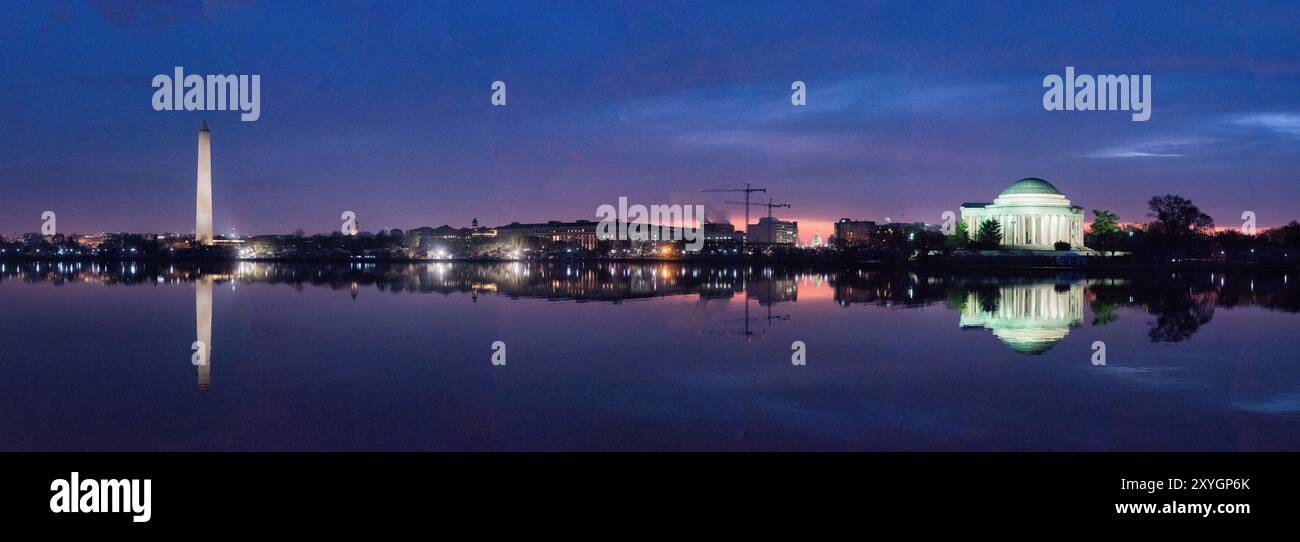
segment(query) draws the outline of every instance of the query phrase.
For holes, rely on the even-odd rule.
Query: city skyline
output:
[[[1048,178],[1087,209],[1112,209],[1125,222],[1144,222],[1149,196],[1179,193],[1229,227],[1244,210],[1254,211],[1261,229],[1297,218],[1286,203],[1300,199],[1300,100],[1291,91],[1300,81],[1294,11],[1267,5],[1169,8],[1167,4],[1062,7],[1021,4],[978,10],[957,3],[914,9],[886,4],[817,11],[772,4],[724,7],[697,14],[678,7],[463,7],[422,15],[387,6],[322,6],[310,24],[276,6],[180,6],[161,16],[107,3],[22,7],[0,16],[13,32],[6,55],[11,75],[0,83],[0,95],[23,106],[2,113],[16,137],[0,142],[0,232],[38,232],[41,212],[55,210],[61,232],[188,232],[194,127],[206,120],[219,135],[214,156],[214,233],[263,234],[336,231],[340,211],[354,210],[364,228],[589,219],[598,205],[626,196],[637,201],[707,205],[712,217],[737,224],[739,211],[697,190],[752,181],[796,205],[778,217],[799,222],[801,240],[828,236],[839,218],[935,223],[963,202],[984,200],[1018,177]],[[261,119],[243,123],[237,113],[151,110],[149,79],[178,65],[193,73],[256,73],[263,78]],[[1041,80],[1069,66],[1083,73],[1147,73],[1154,78],[1152,117],[1133,123],[1127,113],[1044,111]],[[509,105],[490,105],[490,84],[499,79],[509,84]],[[796,80],[807,82],[808,106],[790,105],[790,85]],[[1055,24],[1061,8],[1072,12],[1075,28]]]
[[[697,517],[718,501],[832,493],[851,469],[868,484],[900,490],[830,511],[838,518],[873,514],[895,522],[1000,518],[1201,530],[1206,522],[1242,528],[1289,519],[1288,477],[1300,447],[1300,210],[1300,0],[998,0],[593,0],[267,2],[263,0],[57,0],[0,4],[0,298],[0,343],[9,347],[0,377],[0,450],[11,454],[12,517],[39,529],[152,530],[353,523],[368,530],[428,524],[430,487],[491,515],[504,493],[529,517],[565,520],[589,500],[664,522],[654,489],[686,490]],[[568,486],[591,498],[567,499],[555,489]]]
[[[1071,244],[1079,248],[1083,245],[1083,226],[1089,223],[1081,206],[1072,206],[1056,188],[1042,178],[1024,178],[1016,182],[993,203],[962,203],[960,220],[968,227],[968,231],[974,231],[983,216],[1012,192],[1012,205],[1030,206],[1013,213],[1032,212],[1035,216],[1004,215],[999,211],[994,216],[1001,222],[1007,222],[1008,233],[1015,233],[1017,220],[1029,222],[1032,217],[1034,227],[1023,233],[1017,233],[1012,246],[1030,241],[1035,248],[1044,249],[1052,240],[1069,238]],[[821,223],[816,224],[816,231],[808,235],[810,242],[805,242],[798,232],[798,219],[782,219],[771,214],[773,208],[790,208],[790,203],[774,204],[769,197],[769,203],[729,201],[723,203],[746,206],[745,214],[738,232],[744,232],[746,238],[755,237],[758,243],[774,243],[816,247],[821,245]],[[198,140],[195,227],[191,235],[197,244],[211,246],[216,237],[239,237],[233,227],[230,236],[214,234],[212,222],[213,213],[211,135],[207,122],[203,121],[198,131]],[[348,210],[342,217],[348,219],[339,232],[348,235],[374,232],[359,229],[355,214]],[[769,192],[766,188],[753,187],[749,182],[744,188],[706,189],[700,192]],[[575,221],[551,220],[528,225],[563,224],[595,224],[591,219],[583,218]],[[769,215],[748,223],[751,207],[768,207]],[[432,228],[429,224],[399,228],[387,225],[376,230],[381,234],[390,230]],[[714,223],[736,226],[723,210],[723,220],[706,219],[695,224]],[[1070,208],[1069,228],[1075,231],[1066,234],[1067,218],[1056,207]],[[852,219],[845,217],[829,224],[832,231]],[[152,235],[170,235],[176,232],[116,232]],[[521,221],[513,221],[498,228],[519,227]],[[656,225],[654,219],[634,220],[634,222]],[[479,230],[479,221],[474,217],[470,230]],[[14,238],[34,235],[30,232],[19,232]],[[251,238],[282,234],[247,235],[243,238]],[[1222,231],[1236,229],[1219,226],[1210,229]],[[929,222],[917,221],[912,223],[930,227]],[[778,224],[784,233],[778,235],[775,228]],[[1049,215],[1040,220],[1036,215],[1044,213]],[[888,216],[881,224],[894,222]],[[109,234],[108,229],[91,234]],[[65,232],[70,235],[81,235],[81,232]],[[861,221],[871,225],[875,221]],[[441,228],[452,227],[444,223]],[[757,228],[757,237],[752,230]]]

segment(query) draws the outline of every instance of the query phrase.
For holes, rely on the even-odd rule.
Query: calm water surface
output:
[[[948,272],[881,272],[671,264],[531,264],[293,265],[254,263],[200,268],[182,265],[0,262],[0,450],[1300,450],[1300,292],[1286,274],[1167,273],[1101,276],[1078,273],[969,274]],[[806,344],[807,365],[791,365],[791,344]],[[506,343],[506,366],[492,366],[493,341]],[[210,364],[195,366],[195,341],[208,345]],[[1095,342],[1105,343],[1105,365],[1094,364]]]

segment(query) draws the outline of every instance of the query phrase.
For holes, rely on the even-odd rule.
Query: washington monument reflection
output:
[[[197,335],[195,347],[199,349],[190,360],[196,365],[198,386],[200,392],[206,392],[210,384],[210,375],[212,344],[212,311],[213,279],[209,276],[203,276],[195,280],[196,331]]]

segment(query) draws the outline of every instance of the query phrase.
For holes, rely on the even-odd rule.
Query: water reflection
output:
[[[210,385],[211,380],[212,328],[212,303],[213,281],[210,276],[204,276],[197,279],[194,284],[195,294],[196,320],[196,341],[191,347],[196,350],[191,359],[191,363],[196,366],[198,387],[201,392],[206,392]]]
[[[1084,281],[1070,283],[1051,282],[1001,284],[972,288],[967,293],[961,309],[960,324],[962,328],[983,328],[989,330],[1012,350],[1022,354],[1035,355],[1044,353],[1065,338],[1071,328],[1082,325]]]
[[[1213,319],[1216,308],[1255,306],[1289,312],[1300,312],[1300,297],[1286,274],[1158,273],[1093,276],[1077,273],[984,274],[953,272],[904,272],[745,266],[719,266],[664,263],[475,264],[467,263],[392,264],[363,263],[329,264],[239,263],[226,265],[132,262],[0,262],[0,281],[55,284],[154,285],[195,282],[198,340],[210,347],[212,283],[230,281],[287,285],[300,289],[306,285],[347,291],[354,300],[368,288],[381,292],[468,293],[475,300],[482,295],[614,303],[659,297],[694,296],[702,303],[744,297],[744,316],[726,320],[739,326],[699,330],[706,334],[733,334],[750,337],[791,316],[773,308],[807,298],[828,297],[844,309],[859,305],[912,308],[943,304],[959,312],[959,327],[988,330],[1014,352],[1030,355],[1043,354],[1083,323],[1085,304],[1093,315],[1089,325],[1107,325],[1119,319],[1119,308],[1136,308],[1155,316],[1147,335],[1153,342],[1176,342],[1188,339]],[[200,387],[208,385],[207,368],[200,368]],[[763,309],[762,314],[750,314],[750,300]]]
[[[12,414],[0,434],[8,449],[1054,449],[1300,449],[1300,372],[1290,343],[1300,299],[1287,274],[1022,272],[1002,273],[653,264],[273,264],[197,265],[137,262],[0,262],[0,298],[16,309],[0,312],[0,343],[15,345],[0,372],[0,407]],[[510,344],[509,369],[489,365],[489,345],[500,339]],[[1104,340],[1110,356],[1106,366],[1093,366],[1089,345]],[[791,365],[791,343],[807,343],[807,366]],[[170,353],[192,343],[190,366]]]

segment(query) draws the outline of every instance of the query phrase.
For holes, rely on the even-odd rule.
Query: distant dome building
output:
[[[961,206],[961,217],[971,238],[977,235],[980,223],[992,218],[1001,225],[1002,246],[1013,249],[1054,250],[1055,242],[1062,241],[1069,243],[1072,249],[1083,249],[1083,234],[1084,212],[1081,206],[1074,205],[1052,184],[1042,179],[1034,178],[1023,178],[1010,185],[992,203],[966,203]]]

